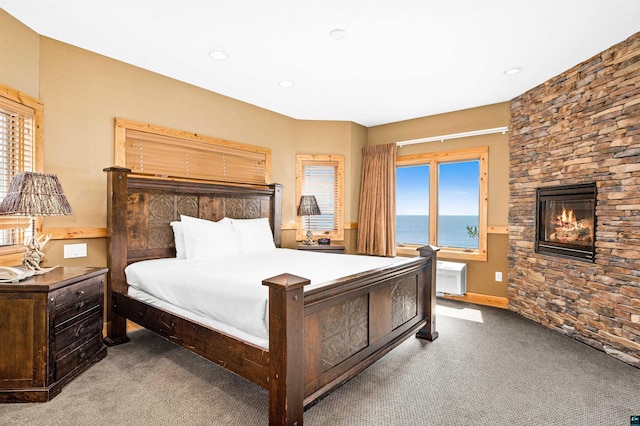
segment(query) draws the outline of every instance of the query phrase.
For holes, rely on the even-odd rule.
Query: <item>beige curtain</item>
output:
[[[396,256],[396,240],[395,236],[396,214],[395,194],[396,190],[396,143],[391,144],[370,146],[363,149],[358,229],[357,252],[365,254],[383,256]]]

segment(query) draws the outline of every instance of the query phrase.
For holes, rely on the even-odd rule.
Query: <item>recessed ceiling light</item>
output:
[[[346,38],[347,33],[346,32],[344,29],[334,29],[330,31],[330,37],[335,40],[341,40],[345,38]]]
[[[213,50],[209,52],[209,56],[214,59],[219,60],[225,60],[229,57],[227,53],[223,51],[219,50]]]
[[[517,74],[521,72],[522,71],[522,67],[514,67],[506,69],[503,73],[509,76]]]
[[[279,84],[281,87],[290,88],[288,87],[292,87],[296,84],[294,82],[287,80],[282,80],[284,81],[280,81]]]

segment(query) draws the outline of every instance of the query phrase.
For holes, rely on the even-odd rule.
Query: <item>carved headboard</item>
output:
[[[108,175],[108,227],[109,231],[108,252],[108,260],[114,291],[126,291],[126,286],[121,275],[126,265],[135,261],[158,258],[175,257],[175,249],[170,221],[179,220],[181,214],[211,220],[217,220],[227,217],[242,219],[268,217],[274,234],[274,241],[277,247],[281,247],[281,185],[227,185],[196,181],[171,180],[164,178],[143,177],[129,175],[130,169],[113,167],[104,170]]]

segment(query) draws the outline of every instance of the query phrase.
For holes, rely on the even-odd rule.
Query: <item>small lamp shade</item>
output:
[[[298,216],[303,216],[320,215],[321,213],[314,195],[302,195],[300,201],[298,212]]]
[[[316,215],[321,215],[321,212],[317,203],[317,201],[314,195],[302,195],[300,201],[298,209],[298,216],[307,216],[307,225],[306,238],[304,242],[305,245],[313,245],[313,235],[311,229],[310,230],[309,216]]]
[[[45,216],[50,216],[71,215],[72,211],[68,201],[64,194],[58,178],[55,174],[47,174],[32,172],[25,172],[15,175],[12,179],[6,196],[0,205],[0,215],[13,215],[34,217]]]
[[[31,239],[27,245],[27,249],[23,257],[23,265],[30,271],[36,274],[44,274],[55,268],[42,268],[40,264],[44,256],[42,249],[51,236],[49,234],[42,243],[35,235],[35,222],[33,217],[71,215],[72,211],[68,201],[65,196],[59,181],[56,175],[31,172],[23,172],[14,176],[11,180],[7,194],[0,205],[0,215],[27,216],[31,218]],[[23,278],[29,276],[25,274]]]

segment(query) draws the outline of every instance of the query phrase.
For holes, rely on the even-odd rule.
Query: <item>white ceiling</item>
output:
[[[0,7],[38,33],[167,76],[298,119],[351,121],[370,126],[506,101],[518,95],[640,31],[640,0],[101,0],[0,0]],[[224,61],[212,60],[207,52],[216,49],[225,51],[230,57]],[[345,29],[347,38],[336,40],[328,35],[332,29]],[[523,67],[520,73],[509,77],[502,72],[510,67]],[[283,88],[278,83],[283,80],[294,81],[294,87]]]

